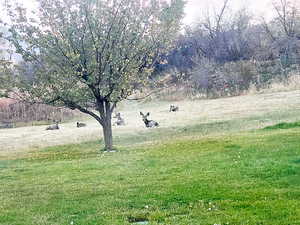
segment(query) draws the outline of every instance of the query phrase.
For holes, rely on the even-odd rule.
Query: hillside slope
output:
[[[248,130],[287,121],[295,121],[300,120],[300,91],[292,91],[267,94],[253,95],[207,100],[186,101],[174,102],[152,102],[148,103],[130,102],[123,103],[119,110],[125,119],[126,125],[121,127],[113,127],[116,145],[136,144],[144,142],[149,142],[156,141],[162,138],[168,138],[168,134],[178,132],[182,135],[185,135],[184,129],[190,127],[190,132],[194,131],[199,135],[205,135],[234,131]],[[12,129],[0,129],[0,155],[6,151],[22,151],[25,149],[65,144],[76,143],[100,139],[102,134],[102,130],[98,123],[92,119],[87,118],[86,122],[88,126],[80,129],[76,128],[76,122],[61,124],[61,129],[54,131],[46,131],[44,126],[25,127]],[[146,129],[139,114],[140,111],[146,112],[150,112],[150,119],[156,120],[160,123],[160,127],[156,129]],[[169,104],[177,104],[180,108],[179,112],[169,113]],[[131,141],[124,141],[124,139],[130,139]]]

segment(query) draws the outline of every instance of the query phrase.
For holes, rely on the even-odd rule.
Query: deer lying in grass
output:
[[[55,122],[55,124],[51,125],[46,128],[46,130],[58,130],[59,129],[58,122]]]
[[[179,111],[179,107],[174,105],[170,105],[170,109],[169,112],[174,112]]]
[[[149,111],[145,116],[141,111],[140,114],[141,115],[143,119],[143,123],[144,122],[146,127],[148,128],[157,127],[159,126],[158,122],[152,120],[148,120],[147,117],[150,115]]]
[[[76,124],[77,128],[84,127],[87,125],[85,123],[77,122],[77,126]]]
[[[0,122],[0,129],[13,128],[14,126],[15,125],[11,122]]]
[[[112,118],[114,118],[118,119],[114,122],[113,126],[114,125],[120,126],[125,125],[125,121],[124,120],[121,116],[120,112],[114,114],[116,115]]]

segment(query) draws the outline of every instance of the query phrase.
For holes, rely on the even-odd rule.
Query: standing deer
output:
[[[144,122],[146,127],[148,128],[157,127],[159,126],[158,122],[152,120],[148,120],[147,117],[150,115],[149,111],[145,116],[141,111],[140,114],[141,115],[143,119],[143,123]]]
[[[115,113],[114,119],[115,117],[117,119],[115,123],[113,124],[118,126],[125,125],[125,121],[124,120],[121,116],[120,112],[116,113]]]
[[[46,130],[58,130],[59,128],[58,123],[56,120],[55,124],[51,125],[46,128]]]
[[[174,105],[170,105],[169,113],[170,112],[174,112],[179,111],[179,107]]]
[[[77,122],[77,128],[84,127],[87,125],[85,123]]]

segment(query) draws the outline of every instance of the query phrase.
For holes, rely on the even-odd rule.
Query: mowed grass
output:
[[[174,136],[172,140],[162,141],[158,143],[131,147],[119,147],[119,151],[114,153],[105,153],[99,151],[101,145],[97,142],[51,147],[32,152],[19,159],[8,156],[0,161],[0,225],[59,225],[78,224],[85,225],[106,224],[110,225],[125,224],[138,224],[145,220],[152,224],[201,224],[205,225],[224,224],[295,225],[300,223],[300,128],[292,125],[290,129],[262,129],[245,133],[198,138],[180,135]]]

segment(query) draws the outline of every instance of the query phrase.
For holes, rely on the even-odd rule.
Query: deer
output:
[[[159,123],[155,121],[151,120],[149,120],[146,118],[150,115],[149,111],[145,116],[141,111],[140,114],[141,115],[143,119],[142,119],[145,124],[145,125],[147,128],[158,127],[159,125]]]
[[[76,127],[77,125],[77,128],[85,127],[87,125],[85,123],[77,122]]]
[[[125,121],[124,120],[121,116],[120,112],[114,114],[116,115],[112,118],[116,118],[117,119],[115,123],[114,121],[114,125],[120,126],[125,125]]]
[[[58,130],[59,128],[58,123],[56,120],[55,124],[51,125],[46,128],[46,130]]]
[[[179,107],[174,105],[170,105],[169,113],[170,112],[174,112],[179,111]]]

